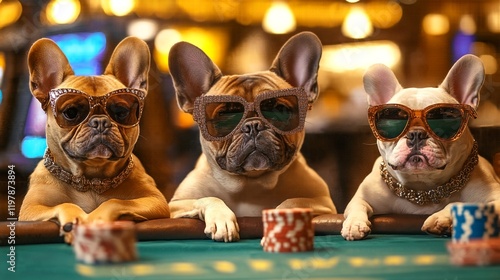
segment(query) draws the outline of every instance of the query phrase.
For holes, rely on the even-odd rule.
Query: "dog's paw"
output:
[[[220,209],[216,210],[212,209],[205,212],[204,218],[206,226],[204,232],[207,236],[216,241],[232,242],[240,240],[239,233],[239,229],[236,217],[233,212],[228,209],[225,211]]]
[[[426,233],[441,236],[448,236],[451,234],[452,224],[452,220],[451,216],[447,215],[443,215],[438,212],[432,215],[425,220],[423,225],[421,229]]]
[[[73,240],[73,234],[72,229],[75,224],[79,223],[86,222],[87,218],[88,218],[88,214],[83,211],[80,207],[74,204],[70,203],[59,204],[55,209],[57,219],[60,225],[60,235],[65,237],[63,238],[67,244],[71,244]]]
[[[347,218],[343,223],[341,234],[345,240],[351,241],[355,240],[359,240],[364,238],[370,234],[371,230],[371,222],[367,220],[358,219],[352,218]]]

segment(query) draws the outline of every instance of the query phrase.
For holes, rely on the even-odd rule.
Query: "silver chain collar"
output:
[[[407,188],[397,181],[387,170],[386,163],[382,160],[380,167],[380,173],[383,179],[391,191],[393,191],[396,196],[403,198],[411,202],[419,205],[423,205],[431,203],[438,204],[444,199],[461,190],[465,185],[467,183],[474,168],[478,162],[478,145],[475,140],[470,154],[459,173],[451,178],[447,183],[430,190],[415,190]]]
[[[131,156],[125,169],[124,169],[116,176],[112,178],[94,178],[90,179],[85,176],[75,176],[70,172],[65,170],[56,164],[52,155],[49,149],[47,148],[44,155],[44,165],[50,173],[58,179],[70,185],[78,191],[83,192],[90,190],[94,191],[95,193],[100,194],[110,189],[110,188],[114,188],[123,182],[130,174],[134,166],[134,164]]]

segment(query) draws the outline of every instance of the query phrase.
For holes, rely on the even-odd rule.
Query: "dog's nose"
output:
[[[260,131],[264,130],[265,128],[264,124],[259,120],[250,120],[243,124],[242,128],[242,132],[248,135],[253,136],[257,135]]]
[[[112,127],[112,124],[110,120],[107,116],[103,115],[95,115],[91,117],[88,122],[89,126],[95,129],[99,132],[101,133],[108,129],[108,128]]]
[[[418,149],[424,145],[425,145],[425,141],[428,137],[427,131],[418,129],[419,130],[413,130],[407,133],[407,146],[410,148]]]

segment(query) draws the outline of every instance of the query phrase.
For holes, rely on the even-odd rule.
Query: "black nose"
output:
[[[95,129],[99,132],[101,133],[112,127],[112,124],[108,117],[104,115],[94,115],[89,119],[88,124],[91,127]]]
[[[407,146],[410,148],[419,150],[418,149],[421,147],[425,145],[425,141],[428,137],[427,131],[423,130],[413,130],[409,132],[408,132],[406,136],[407,140]]]
[[[264,124],[259,120],[250,120],[243,124],[242,129],[241,127],[242,132],[246,134],[246,135],[253,136],[257,135],[260,131],[264,130],[265,128]]]

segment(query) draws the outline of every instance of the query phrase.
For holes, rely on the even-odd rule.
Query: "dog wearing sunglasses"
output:
[[[370,232],[370,217],[375,214],[397,213],[430,215],[424,222],[422,230],[430,234],[441,235],[450,235],[452,223],[450,210],[452,202],[498,203],[500,199],[500,181],[489,162],[477,154],[477,144],[467,126],[470,117],[476,117],[476,111],[479,101],[479,93],[484,80],[484,69],[481,61],[473,55],[466,55],[455,63],[440,86],[436,88],[402,88],[392,71],[383,65],[375,65],[369,68],[363,78],[369,105],[368,115],[370,126],[377,139],[377,145],[381,155],[376,161],[372,171],[364,180],[347,206],[344,213],[345,218],[341,233],[346,240],[356,240],[365,238]]]
[[[169,203],[173,218],[185,217],[198,218],[205,221],[205,234],[214,240],[228,242],[239,240],[239,231],[236,217],[251,216],[261,216],[263,209],[305,207],[313,209],[315,215],[337,212],[331,198],[328,187],[322,178],[308,166],[300,151],[305,136],[304,125],[307,110],[318,96],[317,75],[322,49],[321,42],[313,33],[305,32],[294,36],[285,43],[268,71],[241,75],[223,75],[217,66],[200,49],[186,42],[180,42],[173,46],[169,54],[169,66],[174,83],[178,104],[183,111],[192,114],[199,126],[202,152],[194,168],[180,184]]]
[[[149,48],[143,41],[133,37],[127,37],[116,47],[105,70],[104,75],[94,76],[76,76],[73,71],[66,57],[57,45],[49,39],[40,39],[33,44],[28,55],[28,62],[30,77],[30,88],[33,95],[41,104],[47,115],[46,135],[47,141],[47,149],[43,160],[37,165],[29,180],[29,188],[21,207],[19,219],[25,221],[53,220],[61,224],[61,234],[69,231],[67,225],[77,222],[110,221],[121,219],[140,221],[150,219],[169,217],[169,208],[165,198],[157,188],[153,178],[148,175],[138,159],[132,152],[139,135],[139,123],[146,94],[150,59]],[[71,242],[71,234],[67,233],[65,237],[67,242]]]

